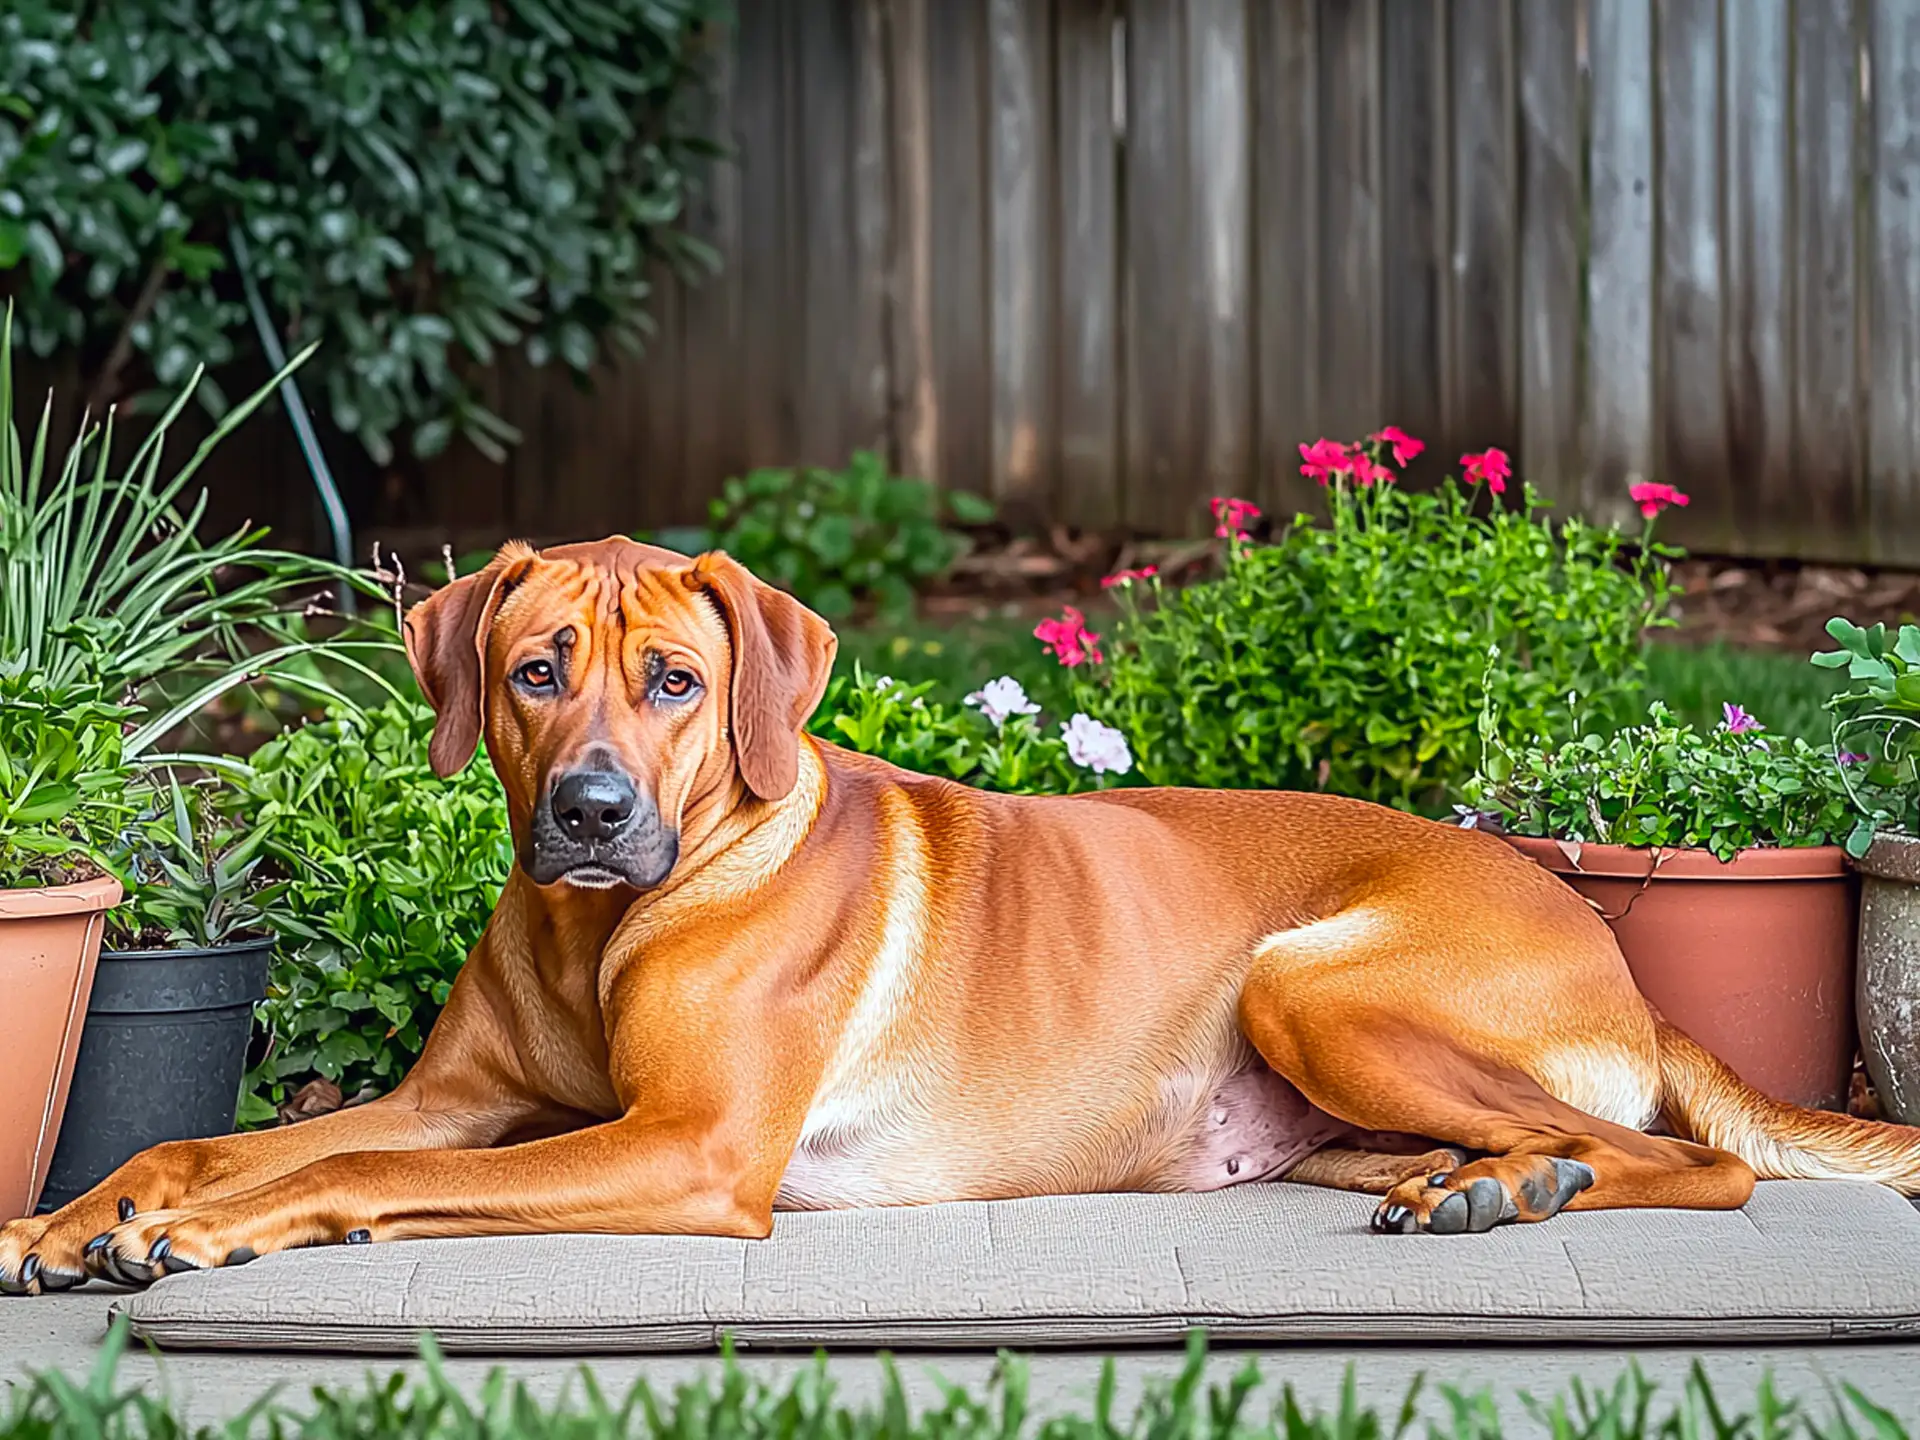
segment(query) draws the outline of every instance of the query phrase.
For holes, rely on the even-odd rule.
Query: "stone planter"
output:
[[[1706,850],[1652,850],[1601,844],[1564,846],[1554,840],[1507,836],[1508,842],[1559,876],[1593,904],[1612,929],[1639,989],[1666,1018],[1770,1097],[1815,1109],[1845,1109],[1857,1045],[1854,1006],[1858,882],[1839,847],[1749,849],[1724,864]]]
[[[1862,875],[1857,993],[1861,1043],[1865,1063],[1887,1118],[1908,1125],[1920,1125],[1920,838],[1885,832],[1877,836],[1867,854],[1856,864]]]

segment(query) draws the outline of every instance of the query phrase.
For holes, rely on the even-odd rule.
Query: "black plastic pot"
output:
[[[248,1053],[254,1006],[265,995],[273,938],[209,948],[101,953],[65,1113],[39,1209],[49,1211],[84,1193],[141,1150],[166,1141],[231,1133]]]

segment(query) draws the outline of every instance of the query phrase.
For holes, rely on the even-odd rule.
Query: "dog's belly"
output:
[[[1210,1191],[1245,1182],[1280,1178],[1308,1155],[1353,1132],[1350,1126],[1311,1105],[1295,1087],[1252,1056],[1223,1077],[1213,1068],[1184,1069],[1159,1081],[1160,1099],[1146,1114],[1100,1126],[1089,1144],[1082,1109],[1063,1106],[1037,1112],[1027,1134],[958,1141],[948,1138],[971,1130],[959,1116],[915,1126],[902,1115],[870,1112],[854,1127],[808,1130],[791,1159],[776,1202],[782,1209],[825,1209],[1061,1193]],[[1065,1143],[1056,1122],[1063,1114],[1073,1116],[1075,1136]]]
[[[1280,1178],[1309,1155],[1351,1132],[1350,1126],[1312,1105],[1296,1087],[1257,1059],[1215,1086],[1204,1109],[1169,1146],[1168,1160],[1151,1189],[1205,1192],[1244,1182]]]

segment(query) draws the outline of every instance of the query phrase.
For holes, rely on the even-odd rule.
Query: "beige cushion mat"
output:
[[[1797,1341],[1920,1334],[1920,1213],[1889,1189],[1859,1183],[1767,1182],[1739,1212],[1640,1211],[1569,1214],[1480,1236],[1378,1236],[1366,1229],[1372,1198],[1291,1185],[1248,1185],[1209,1195],[1115,1195],[779,1215],[772,1239],[575,1236],[420,1241],[310,1249],[268,1256],[237,1269],[179,1275],[117,1301],[138,1334],[165,1348],[408,1353],[428,1329],[448,1352],[592,1354],[707,1350],[729,1331],[741,1347],[1032,1347],[1170,1343],[1198,1324],[1225,1338],[1262,1341],[1551,1342]]]

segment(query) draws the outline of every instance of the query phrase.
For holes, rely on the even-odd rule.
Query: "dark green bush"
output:
[[[966,538],[947,523],[979,524],[993,517],[991,504],[966,492],[941,492],[926,481],[891,475],[880,456],[858,451],[846,468],[761,469],[728,481],[721,496],[710,505],[711,532],[691,540],[723,549],[762,578],[785,589],[830,620],[843,619],[868,604],[888,619],[902,619],[911,613],[917,587],[943,574],[966,549]]]
[[[148,382],[177,387],[200,362],[215,370],[255,345],[234,264],[238,226],[288,349],[324,340],[312,371],[335,422],[385,464],[399,439],[420,456],[440,451],[457,432],[494,455],[514,433],[483,404],[474,371],[507,351],[589,372],[608,338],[634,348],[645,337],[655,262],[705,263],[707,252],[681,229],[690,166],[704,147],[685,133],[680,107],[696,79],[701,27],[720,10],[716,0],[454,0],[418,6],[384,0],[15,0],[0,9],[0,271],[25,266],[20,314],[35,353],[78,347],[97,403]],[[219,390],[203,383],[199,396],[218,412]]]
[[[460,968],[480,936],[511,865],[512,851],[503,794],[483,756],[450,780],[436,778],[426,760],[433,715],[424,704],[408,700],[294,729],[264,746],[234,782],[235,818],[271,833],[266,849],[288,884],[274,908],[282,939],[260,1016],[272,1036],[272,1051],[250,1078],[244,1121],[263,1121],[293,1086],[317,1073],[337,1082],[349,1097],[364,1087],[390,1090],[412,1063]]]
[[[1548,738],[1572,733],[1574,695],[1590,715],[1620,714],[1635,700],[1644,672],[1643,635],[1660,623],[1672,592],[1659,550],[1636,552],[1619,532],[1572,519],[1550,526],[1530,488],[1510,507],[1448,481],[1434,493],[1411,493],[1392,483],[1330,488],[1330,524],[1301,516],[1269,545],[1229,537],[1221,575],[1177,590],[1142,578],[1118,587],[1123,612],[1105,630],[1103,654],[1074,667],[1075,704],[1125,732],[1148,783],[1241,788],[1319,789],[1437,814],[1460,796],[1479,759],[1478,716],[1490,700],[1509,736]]]

